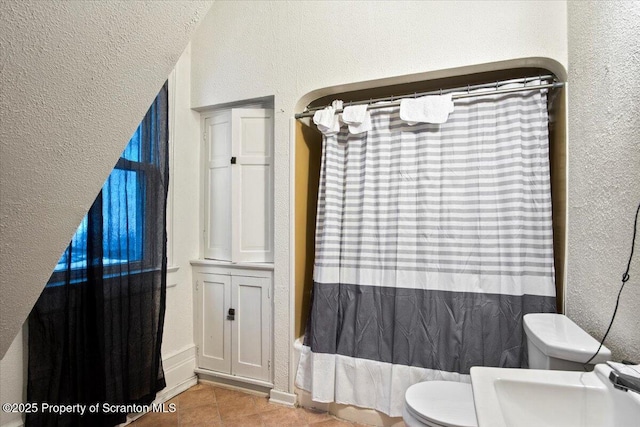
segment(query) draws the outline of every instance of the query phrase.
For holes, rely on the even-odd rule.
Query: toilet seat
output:
[[[433,425],[447,427],[477,427],[477,422],[471,384],[448,381],[426,381],[409,386],[405,395],[405,405],[407,412],[415,418],[427,425]]]

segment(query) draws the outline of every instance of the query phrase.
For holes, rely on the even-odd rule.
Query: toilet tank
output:
[[[559,370],[580,371],[585,370],[584,363],[591,358],[598,348],[599,342],[592,337],[567,317],[561,314],[549,313],[532,313],[524,316],[524,328],[527,338],[529,369]],[[603,345],[596,357],[595,356],[586,369],[591,370],[595,364],[604,362],[611,359],[611,351]]]

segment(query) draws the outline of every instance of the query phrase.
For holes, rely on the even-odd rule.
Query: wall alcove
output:
[[[543,58],[528,60],[518,60],[518,64],[508,63],[486,64],[482,66],[428,73],[360,84],[346,85],[315,91],[304,97],[299,104],[299,110],[327,105],[337,98],[347,102],[406,95],[443,89],[457,88],[518,78],[554,74],[559,81],[564,81],[566,74],[561,66],[553,61],[547,64]],[[317,197],[322,149],[322,135],[308,119],[302,119],[295,122],[295,185],[294,189],[295,209],[295,237],[294,241],[295,263],[295,321],[294,330],[296,338],[304,334],[309,309],[313,280],[314,244]],[[566,92],[565,87],[551,90],[548,97],[549,111],[550,164],[553,219],[555,277],[558,312],[564,313],[564,299],[566,247],[567,156],[566,137]]]

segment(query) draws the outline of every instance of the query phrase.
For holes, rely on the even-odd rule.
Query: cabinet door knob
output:
[[[230,163],[232,164],[236,164],[236,157],[231,157]]]
[[[231,308],[228,311],[227,320],[233,321],[234,319],[235,321],[235,309]]]

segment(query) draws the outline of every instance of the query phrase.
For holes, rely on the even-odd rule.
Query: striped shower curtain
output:
[[[527,367],[522,318],[528,312],[555,312],[555,295],[546,90],[458,98],[447,123],[409,125],[400,119],[398,106],[371,110],[372,131],[352,136],[344,126],[338,135],[324,136],[316,231],[316,252],[312,306],[295,384],[311,393],[313,399],[320,402],[336,402],[377,409],[391,416],[401,416],[406,388],[417,382],[428,380],[470,381],[469,371],[472,366]]]

